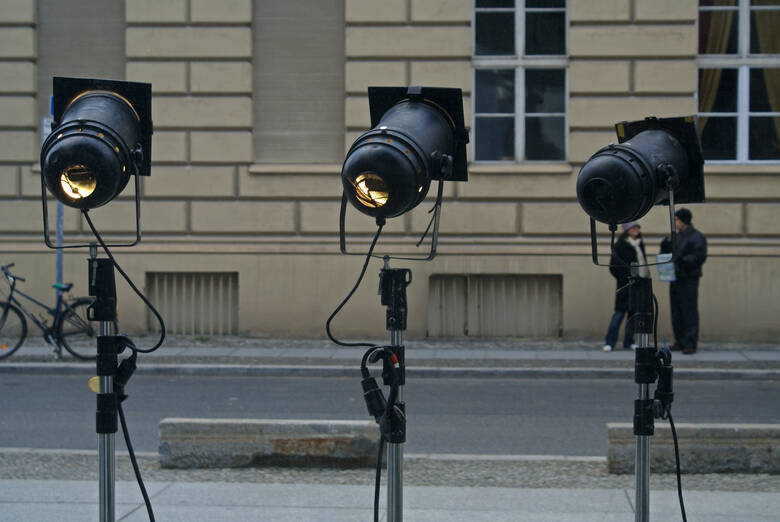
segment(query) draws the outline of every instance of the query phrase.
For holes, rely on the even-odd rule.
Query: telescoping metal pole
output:
[[[380,273],[380,292],[382,305],[386,306],[386,328],[390,333],[390,345],[399,363],[399,372],[398,395],[394,405],[401,414],[392,413],[387,443],[387,522],[403,522],[403,444],[406,440],[405,429],[406,425],[405,414],[405,405],[403,401],[403,386],[405,382],[405,348],[403,344],[403,332],[406,328],[407,309],[406,288],[411,282],[411,269],[390,269],[389,264],[389,257],[384,257],[384,266]],[[385,384],[391,384],[389,371],[384,373]]]
[[[95,298],[88,311],[89,320],[101,323],[97,340],[97,352],[96,367],[99,384],[99,391],[97,396],[96,429],[98,436],[99,480],[99,522],[115,522],[115,437],[118,421],[118,400],[115,390],[114,377],[117,369],[118,349],[112,326],[116,318],[116,294],[113,262],[109,259],[98,259],[96,244],[90,245],[89,273],[89,294]]]
[[[650,384],[656,382],[658,376],[655,346],[650,345],[650,335],[653,331],[654,317],[654,310],[652,288],[652,279],[637,276],[637,266],[632,266],[631,283],[629,287],[629,308],[632,312],[631,318],[634,322],[634,332],[640,337],[635,356],[635,381],[638,386],[638,395],[635,401],[633,429],[636,439],[635,477],[636,481],[635,504],[635,522],[649,522],[650,441],[650,436],[654,435],[654,424],[653,401],[650,396]]]

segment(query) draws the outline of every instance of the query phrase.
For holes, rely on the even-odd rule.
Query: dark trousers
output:
[[[670,284],[670,297],[672,325],[676,343],[681,347],[688,347],[697,348],[699,329],[698,296],[699,278],[681,278]]]
[[[624,316],[628,313],[624,311],[615,311],[610,321],[605,338],[605,344],[615,347],[618,338],[620,326]],[[624,348],[629,348],[632,343],[633,345],[633,321],[629,318],[626,322],[623,344]]]

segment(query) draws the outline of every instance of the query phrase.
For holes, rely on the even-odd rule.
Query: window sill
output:
[[[339,162],[338,164],[253,164],[249,166],[249,173],[260,175],[291,174],[326,174],[324,175],[340,174],[342,166]]]
[[[780,175],[780,163],[705,163],[704,168],[704,173],[708,175]]]
[[[570,175],[572,172],[572,164],[559,162],[551,163],[539,163],[471,163],[468,168],[469,172],[475,174],[531,174]]]

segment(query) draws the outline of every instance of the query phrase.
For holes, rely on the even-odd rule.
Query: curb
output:
[[[137,373],[141,375],[201,376],[342,377],[360,377],[358,366],[292,365],[246,365],[224,364],[146,364],[138,367]],[[526,378],[575,379],[633,379],[634,369],[608,368],[568,368],[558,367],[536,368],[477,367],[409,367],[406,372],[410,378],[495,378],[522,379]],[[767,369],[675,368],[676,379],[695,380],[780,380],[780,369]],[[93,363],[34,363],[0,363],[0,374],[37,374],[92,375],[96,369]]]

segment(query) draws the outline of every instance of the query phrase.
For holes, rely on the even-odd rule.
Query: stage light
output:
[[[617,123],[616,127],[619,143],[607,146],[598,151],[585,163],[578,176],[576,189],[579,202],[585,212],[595,220],[612,225],[638,220],[655,205],[672,203],[695,203],[704,201],[703,159],[693,116],[672,118],[648,118],[639,121]]]
[[[432,180],[467,181],[465,148],[468,138],[463,121],[461,89],[410,87],[369,87],[369,101],[372,123],[372,129],[360,136],[351,147],[343,163],[342,180],[345,196],[360,212],[379,219],[396,217],[416,207],[426,197]]]
[[[100,207],[115,198],[126,186],[131,175],[149,175],[151,152],[151,88],[149,84],[104,80],[55,77],[53,83],[54,122],[51,133],[43,143],[40,158],[42,181],[53,196],[67,206],[79,209],[90,209]]]

